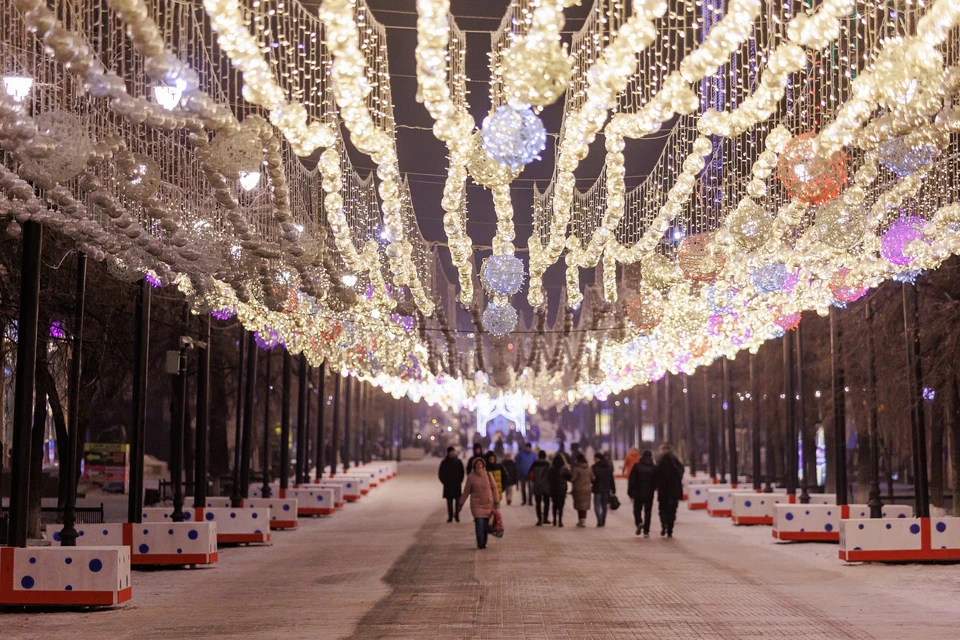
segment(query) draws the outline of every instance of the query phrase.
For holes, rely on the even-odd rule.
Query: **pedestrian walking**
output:
[[[486,469],[494,479],[498,490],[497,502],[501,501],[503,497],[504,485],[504,470],[502,465],[497,462],[497,457],[494,451],[490,451],[485,454]]]
[[[489,520],[495,509],[499,508],[498,490],[493,477],[486,469],[485,462],[481,457],[474,461],[471,471],[467,476],[463,491],[458,503],[461,509],[469,497],[471,514],[475,522],[477,545],[478,549],[485,549],[487,543],[489,530]]]
[[[640,451],[635,447],[628,452],[624,459],[623,466],[623,477],[629,478],[634,465],[640,461],[641,457]]]
[[[516,455],[516,462],[518,470],[518,478],[522,501],[522,505],[532,505],[534,501],[534,495],[530,485],[529,473],[532,466],[537,460],[537,456],[533,451],[530,442],[523,444],[522,450]]]
[[[549,465],[545,451],[539,451],[538,460],[532,465],[529,476],[532,483],[532,490],[535,498],[537,515],[537,519],[536,526],[542,526],[543,522],[549,522],[550,502],[550,494]]]
[[[465,468],[468,475],[473,468],[473,465],[476,459],[483,459],[486,465],[485,457],[483,453],[483,446],[479,443],[474,443],[473,448],[473,454],[468,461]]]
[[[501,465],[503,469],[504,492],[506,497],[506,502],[508,506],[512,504],[512,497],[514,488],[518,481],[518,468],[516,463],[513,459],[511,454],[508,450]]]
[[[612,464],[606,458],[603,453],[598,451],[594,456],[595,462],[591,469],[591,478],[594,508],[597,519],[597,527],[604,527],[610,503],[611,495],[615,495],[616,491],[615,482]]]
[[[656,487],[656,468],[651,451],[645,450],[636,463],[632,467],[628,480],[628,495],[633,501],[633,508],[636,531],[635,535],[649,537],[653,500]]]
[[[571,478],[573,501],[574,507],[578,513],[578,518],[577,527],[582,528],[586,526],[586,515],[590,507],[591,496],[592,492],[591,470],[587,463],[586,457],[581,453],[577,457],[571,473]]]
[[[678,505],[682,497],[682,479],[684,471],[683,465],[673,453],[670,445],[666,443],[660,445],[660,458],[657,464],[655,474],[659,515],[662,529],[660,535],[672,538]]]
[[[571,478],[571,468],[564,452],[560,451],[554,457],[548,474],[550,489],[550,495],[552,506],[553,526],[563,527],[562,519],[568,488],[568,483]]]
[[[443,486],[443,496],[447,502],[448,523],[455,520],[459,523],[459,509],[456,504],[461,495],[465,472],[463,463],[457,456],[455,447],[451,446],[447,449],[447,456],[441,461],[438,472],[439,479]]]

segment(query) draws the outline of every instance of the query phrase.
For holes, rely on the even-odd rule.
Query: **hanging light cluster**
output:
[[[175,0],[77,0],[66,13],[57,1],[19,0],[0,10],[0,225],[15,237],[26,220],[42,221],[122,279],[178,288],[197,312],[237,318],[266,349],[278,345],[372,381],[389,392],[458,406],[494,386],[519,391],[530,406],[574,403],[730,357],[796,327],[802,313],[851,303],[888,278],[908,281],[960,252],[960,154],[955,144],[960,131],[960,52],[954,44],[960,9],[954,0],[908,3],[891,11],[887,3],[823,0],[801,13],[790,3],[706,0],[675,11],[662,0],[596,3],[566,44],[561,39],[570,0],[513,0],[491,42],[491,111],[478,128],[467,101],[466,38],[450,14],[450,0],[417,0],[417,92],[449,159],[439,206],[463,304],[470,306],[477,331],[469,358],[446,319],[455,317],[434,248],[421,236],[398,158],[385,30],[363,0],[325,0],[311,12],[297,2],[244,4],[236,0],[203,0],[202,11],[181,12]],[[521,262],[513,220],[512,183],[547,147],[540,110],[563,99],[552,182],[535,190],[533,230]],[[467,232],[469,180],[491,191],[497,221],[489,255],[477,274],[489,301],[474,295],[474,244]],[[502,337],[516,331],[521,319],[510,298],[522,291],[539,317],[516,357],[486,356],[482,332]],[[664,151],[640,185],[627,189],[629,145],[663,129]],[[566,284],[549,340],[543,275],[563,258]],[[598,135],[603,135],[604,171],[594,186],[580,192],[577,172]],[[377,168],[365,177],[353,169],[341,131]],[[597,269],[596,285],[580,286],[583,269]],[[174,24],[155,22],[158,15],[178,16]],[[316,154],[317,167],[299,160]]]

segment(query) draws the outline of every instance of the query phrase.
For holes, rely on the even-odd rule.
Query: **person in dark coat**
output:
[[[628,481],[628,495],[633,501],[633,507],[636,530],[636,535],[642,535],[649,538],[652,507],[656,485],[656,469],[651,450],[646,450],[641,454],[637,452],[638,460],[632,465]]]
[[[658,507],[662,530],[661,536],[665,535],[672,538],[678,505],[683,493],[682,484],[684,469],[683,465],[673,453],[669,444],[663,443],[660,447],[661,455],[655,470],[655,481],[658,497]]]
[[[540,451],[538,455],[538,460],[531,465],[529,476],[532,483],[532,491],[534,495],[536,504],[537,518],[536,526],[542,526],[543,522],[549,521],[550,503],[550,495],[549,464],[546,459],[546,451]]]
[[[534,503],[533,491],[529,484],[529,474],[533,463],[537,461],[538,457],[533,451],[531,443],[524,443],[522,450],[516,455],[516,462],[518,469],[518,476],[522,500],[522,506]]]
[[[597,527],[604,527],[610,500],[610,496],[616,492],[613,468],[602,453],[598,452],[594,455],[595,462],[591,469],[590,476],[594,501],[594,508],[597,519]]]
[[[562,518],[566,497],[568,490],[568,483],[571,478],[571,469],[565,454],[561,450],[553,458],[548,475],[550,491],[550,498],[552,502],[552,522],[553,526],[563,527]]]
[[[512,501],[513,489],[518,481],[518,469],[517,464],[513,459],[511,454],[507,452],[501,465],[504,471],[504,492],[506,496],[506,501],[507,505],[511,505]]]
[[[443,486],[443,496],[447,501],[448,523],[455,520],[459,522],[460,507],[454,508],[462,494],[462,485],[465,475],[464,465],[457,455],[454,447],[450,446],[447,450],[447,455],[440,463],[438,474],[439,479]]]
[[[472,471],[474,467],[474,462],[478,459],[483,459],[485,464],[486,464],[485,456],[483,454],[483,446],[479,443],[475,443],[473,446],[473,455],[468,461],[465,468],[468,473]]]

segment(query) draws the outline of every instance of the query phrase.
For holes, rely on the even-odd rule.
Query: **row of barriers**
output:
[[[144,508],[141,523],[83,523],[75,525],[78,535],[76,546],[61,546],[61,525],[48,526],[45,534],[48,545],[23,548],[0,547],[0,605],[89,606],[114,606],[132,599],[131,569],[142,567],[193,567],[199,565],[215,565],[219,560],[218,550],[223,544],[270,546],[273,532],[297,530],[300,517],[330,516],[396,476],[398,464],[383,460],[340,471],[329,478],[318,478],[309,484],[286,489],[273,484],[270,498],[261,497],[262,486],[250,487],[250,497],[242,500],[239,507],[232,507],[230,498],[212,497],[200,506],[190,498],[184,499],[183,522],[174,522],[172,507]]]
[[[684,478],[684,495],[690,510],[705,510],[709,517],[729,517],[735,526],[758,525],[772,526],[772,537],[778,542],[826,542],[839,544],[838,559],[848,562],[960,561],[960,517],[914,518],[913,508],[907,505],[883,505],[879,518],[871,518],[871,508],[865,504],[836,505],[836,494],[810,494],[808,503],[800,505],[798,496],[787,494],[785,489],[776,488],[769,492],[746,487],[743,483],[721,483],[706,474]]]

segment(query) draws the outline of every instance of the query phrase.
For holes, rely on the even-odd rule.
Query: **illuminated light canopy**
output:
[[[3,77],[4,91],[16,102],[22,102],[29,94],[32,89],[34,82],[33,78],[28,76],[7,75]]]

